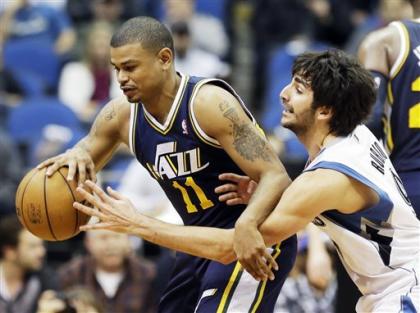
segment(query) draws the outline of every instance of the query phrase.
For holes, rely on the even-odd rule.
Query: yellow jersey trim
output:
[[[249,312],[251,313],[255,313],[261,303],[263,297],[267,282],[267,280],[264,280],[258,289],[258,293],[256,298],[255,299],[253,304],[252,307]],[[273,258],[276,259],[281,253],[281,251],[280,247],[281,243],[277,244],[274,250],[274,253]],[[271,264],[270,267],[271,269]]]
[[[398,74],[405,63],[410,51],[410,43],[408,30],[404,24],[400,22],[394,22],[390,24],[396,26],[399,32],[401,41],[401,49],[397,59],[390,71],[390,81],[392,81]]]
[[[224,313],[227,311],[231,298],[233,294],[233,286],[237,284],[243,271],[242,267],[238,261],[237,261],[233,271],[229,279],[229,281],[226,287],[222,296],[221,301],[217,309],[216,313]]]

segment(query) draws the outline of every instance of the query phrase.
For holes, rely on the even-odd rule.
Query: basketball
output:
[[[90,217],[73,208],[73,202],[77,201],[81,198],[76,195],[76,191],[77,184],[75,179],[70,182],[66,180],[68,168],[62,167],[51,176],[45,176],[46,168],[39,170],[36,168],[27,173],[20,183],[16,195],[16,212],[19,219],[23,226],[34,235],[45,240],[52,241],[59,241],[68,239],[78,234],[80,226],[86,224]]]

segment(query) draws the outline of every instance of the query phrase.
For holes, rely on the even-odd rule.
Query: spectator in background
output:
[[[59,56],[70,52],[74,45],[76,40],[76,35],[70,25],[69,19],[66,14],[49,6],[41,5],[33,5],[27,0],[16,0],[8,4],[0,16],[0,43],[4,43],[6,40],[29,39],[44,40],[54,46],[54,50]]]
[[[348,40],[345,49],[348,52],[356,55],[360,45],[364,38],[371,32],[387,25],[391,22],[397,20],[409,19],[412,18],[413,10],[412,3],[419,2],[415,0],[380,0],[376,11],[362,22],[354,31]]]
[[[15,212],[14,203],[14,195],[23,173],[22,172],[22,165],[20,156],[7,134],[0,129],[0,162],[3,166],[0,166],[0,219],[2,216]]]
[[[85,313],[103,313],[103,308],[90,290],[81,286],[76,286],[71,288],[70,288],[62,293],[58,293],[51,291],[46,291],[42,294],[38,303],[38,308],[37,313]]]
[[[226,63],[222,62],[218,56],[214,54],[192,46],[191,32],[187,23],[182,21],[174,23],[171,27],[174,42],[175,56],[175,66],[177,70],[185,74],[203,77],[216,77],[226,79],[230,72],[230,68]]]
[[[55,276],[43,267],[43,263],[46,251],[42,240],[36,237],[22,227],[15,214],[0,219],[0,312],[17,313],[30,313],[36,311],[38,299],[43,291],[50,289],[56,289],[57,285],[55,281]]]
[[[93,231],[86,233],[85,245],[89,255],[74,258],[72,261],[63,265],[59,270],[59,278],[60,284],[63,289],[78,285],[84,285],[91,291],[104,308],[104,312],[108,313],[123,312],[151,313],[155,312],[157,300],[155,296],[152,284],[156,274],[154,266],[139,258],[134,256],[129,241],[129,237],[125,234],[121,234],[108,231]]]
[[[192,47],[201,49],[212,53],[222,58],[227,55],[229,47],[229,40],[223,22],[214,16],[198,13],[195,10],[195,0],[164,0],[164,9],[165,13],[164,22],[169,25],[172,25],[177,22],[186,22],[188,25],[191,32],[191,43]]]
[[[121,92],[109,62],[109,43],[113,32],[113,28],[110,24],[103,22],[98,22],[91,25],[85,45],[85,52],[82,60],[74,62],[67,63],[64,67],[62,71],[58,89],[60,100],[71,108],[83,122],[90,123],[96,115],[97,111],[101,108],[103,104],[111,98],[119,96]]]
[[[72,20],[77,26],[99,20],[106,21],[112,24],[117,24],[126,19],[136,16],[145,14],[147,0],[93,0],[89,1],[83,0],[72,0],[67,2],[67,10]]]
[[[2,117],[4,107],[10,107],[14,106],[21,101],[24,94],[24,90],[16,78],[13,72],[8,69],[4,68],[2,49],[3,48],[0,41],[0,128],[2,125]]]
[[[308,258],[310,258],[310,239],[307,232],[302,232],[298,234],[298,255],[294,267],[286,280],[278,299],[275,312],[280,313],[334,313],[334,303],[337,284],[334,275],[331,275],[329,280],[322,284],[314,284],[309,277],[311,274],[308,267]],[[328,267],[320,270],[328,271]],[[312,225],[308,226],[312,228],[316,228]]]

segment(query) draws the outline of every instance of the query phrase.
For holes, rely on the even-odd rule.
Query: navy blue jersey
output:
[[[224,172],[243,173],[216,141],[205,134],[196,122],[193,110],[191,105],[200,87],[205,84],[214,84],[228,90],[242,103],[239,97],[228,84],[220,80],[183,76],[173,104],[166,120],[165,125],[161,125],[141,104],[137,104],[133,110],[130,144],[137,159],[159,183],[186,225],[210,226],[224,228],[233,227],[235,222],[246,206],[229,206],[219,201],[214,189],[221,184],[217,176]],[[252,120],[251,115],[246,111]]]
[[[385,122],[386,145],[393,163],[398,172],[403,172],[416,170],[420,170],[420,23],[413,21],[405,21],[401,22],[394,22],[390,25],[397,27],[400,34],[401,42],[401,46],[400,53],[390,72],[390,80],[388,86],[388,100],[389,104],[386,108],[385,113]]]

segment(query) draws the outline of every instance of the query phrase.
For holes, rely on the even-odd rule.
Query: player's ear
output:
[[[172,50],[166,47],[159,51],[157,56],[163,68],[163,69],[168,70],[171,65],[173,61],[173,55]]]
[[[317,118],[320,120],[327,120],[332,118],[333,112],[331,107],[325,106],[321,106],[317,108]]]

